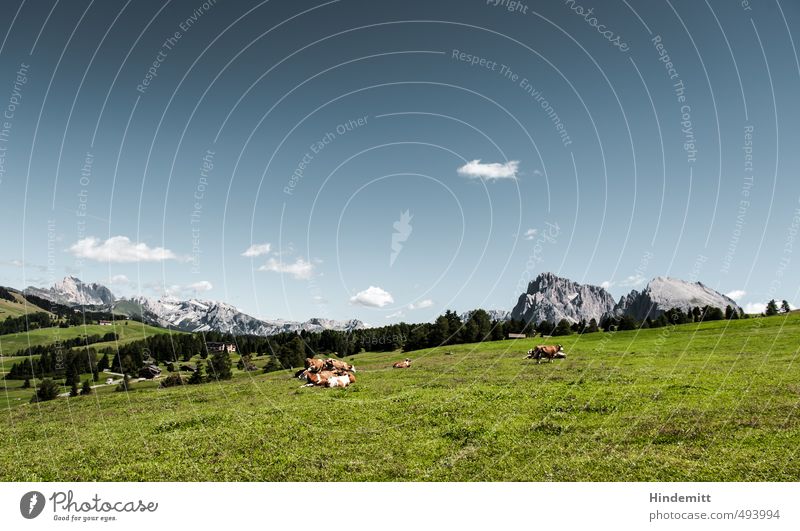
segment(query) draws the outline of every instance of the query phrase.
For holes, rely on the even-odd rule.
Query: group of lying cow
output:
[[[346,362],[330,358],[326,359],[305,358],[305,368],[295,373],[296,377],[307,382],[306,386],[316,386],[333,388],[338,387],[345,388],[356,381],[355,374],[356,370],[354,366]],[[394,363],[393,368],[411,368],[411,359],[405,358],[404,360]]]
[[[562,345],[559,344],[555,345],[537,345],[534,349],[530,349],[524,359],[536,359],[538,364],[541,360],[545,358],[549,361],[553,359],[559,359],[566,358],[566,353],[563,349]]]
[[[296,373],[296,377],[306,381],[306,386],[337,387],[345,388],[356,381],[354,374],[356,370],[354,366],[343,361],[337,360],[330,358],[326,359],[306,358],[304,369]]]

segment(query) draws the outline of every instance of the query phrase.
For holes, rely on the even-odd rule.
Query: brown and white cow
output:
[[[532,358],[536,359],[537,364],[541,362],[543,358],[547,358],[548,361],[553,361],[554,358],[561,359],[567,357],[567,353],[564,351],[564,347],[560,345],[537,345],[535,349],[533,349],[533,354]]]
[[[399,361],[393,364],[393,368],[410,368],[411,366],[411,359],[407,358],[405,360],[401,361]]]
[[[337,374],[331,371],[325,371],[325,370],[314,372],[310,371],[306,371],[305,376],[307,382],[306,386],[327,386],[330,379],[333,377],[337,376]]]
[[[330,358],[324,360],[324,369],[334,371],[349,371],[356,372],[354,366],[343,361]]]
[[[538,345],[533,349],[529,350],[526,359],[537,359],[537,364],[540,363],[541,359],[546,358],[550,361],[555,358],[559,359],[566,358],[566,353],[563,349],[562,345],[559,344],[555,345]]]
[[[344,374],[330,377],[327,382],[327,387],[332,388],[336,387],[340,387],[344,388],[348,386],[356,381],[355,377],[351,372],[347,372]]]
[[[307,371],[312,372],[319,372],[326,369],[326,360],[319,359],[313,358],[305,358],[305,367]]]

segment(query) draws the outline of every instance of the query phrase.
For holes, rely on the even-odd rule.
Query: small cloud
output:
[[[743,308],[744,312],[748,314],[759,314],[765,312],[766,308],[766,303],[747,303]]]
[[[314,265],[300,257],[293,263],[285,263],[272,257],[266,264],[258,268],[259,271],[268,271],[280,273],[285,273],[290,275],[294,278],[299,280],[311,278],[314,272]]]
[[[624,287],[637,287],[643,285],[647,279],[643,275],[638,274],[632,275],[627,277],[623,280],[618,283],[619,286]]]
[[[404,317],[404,312],[401,310],[398,311],[385,316],[386,319],[390,319]]]
[[[538,230],[534,228],[529,228],[524,234],[523,236],[525,240],[533,240],[536,236],[538,234]]]
[[[505,163],[481,163],[480,159],[475,159],[462,166],[457,169],[459,175],[471,178],[479,178],[487,180],[506,179],[516,179],[519,165],[519,161],[509,161]]]
[[[725,294],[725,295],[730,298],[734,300],[738,300],[745,296],[746,295],[746,291],[742,290],[734,290],[732,291]]]
[[[322,296],[316,295],[318,296],[313,296],[312,299],[313,303],[316,304],[323,305],[328,303],[328,300],[326,299]]]
[[[358,293],[350,299],[351,304],[355,304],[368,307],[382,308],[383,307],[394,302],[394,300],[391,294],[379,287],[373,286],[372,286]]]
[[[261,244],[253,244],[248,247],[241,255],[245,257],[256,257],[268,254],[271,249],[271,243],[263,243]]]
[[[47,267],[16,259],[6,261],[0,261],[0,265],[13,267],[18,268],[34,269],[43,272],[47,272]]]
[[[211,282],[203,280],[204,281],[199,281],[188,285],[187,288],[192,291],[201,292],[209,291],[213,289],[213,286]]]
[[[643,275],[639,274],[634,274],[636,275],[631,275],[620,281],[616,282],[608,280],[604,281],[599,286],[607,290],[614,286],[623,287],[637,287],[641,286],[645,283],[647,279]]]
[[[206,292],[212,290],[213,286],[211,282],[203,280],[186,285],[182,285],[174,284],[163,288],[163,292],[168,296],[177,298],[195,295],[200,292]],[[146,287],[158,293],[161,293],[161,286],[149,284]]]
[[[122,274],[118,274],[111,277],[109,280],[110,283],[116,285],[124,285],[129,284],[129,280],[127,276]]]
[[[542,174],[541,170],[535,169],[533,172],[534,175],[541,176]]]
[[[176,259],[176,255],[171,251],[162,247],[151,248],[145,243],[134,243],[126,236],[115,236],[103,241],[93,237],[88,237],[80,240],[69,248],[69,252],[78,257],[103,262],[123,263],[132,262],[155,262]]]
[[[434,305],[434,301],[430,299],[426,299],[416,303],[417,304],[412,303],[408,305],[408,309],[411,310],[421,309],[428,308]]]

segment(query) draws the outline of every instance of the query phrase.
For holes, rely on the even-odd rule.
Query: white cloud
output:
[[[599,286],[607,290],[614,286],[623,287],[637,287],[641,286],[645,283],[647,279],[642,275],[637,273],[637,274],[628,276],[624,279],[620,281],[616,282],[610,281],[611,280],[603,281]]]
[[[408,304],[408,309],[411,310],[421,309],[428,308],[434,305],[434,301],[430,299],[425,299],[415,304],[414,303]]]
[[[294,263],[285,263],[274,258],[270,258],[265,265],[258,268],[261,271],[268,271],[280,273],[285,273],[290,275],[294,278],[299,280],[311,278],[314,272],[314,265],[306,261],[302,258],[298,258]]]
[[[404,317],[404,312],[401,310],[398,311],[387,315],[386,314],[385,318],[389,319],[401,317]]]
[[[314,304],[324,305],[328,303],[328,300],[323,297],[324,296],[317,295],[312,297],[312,302],[313,300]]]
[[[505,163],[481,163],[480,159],[475,159],[462,166],[457,169],[459,175],[471,178],[479,178],[488,180],[501,179],[516,179],[519,165],[519,161],[509,161]]]
[[[538,234],[538,230],[533,228],[529,228],[524,234],[523,236],[525,240],[533,240],[536,236]]]
[[[262,244],[253,244],[248,247],[242,254],[242,256],[247,257],[256,257],[268,254],[271,249],[271,243],[264,243]]]
[[[766,303],[747,303],[743,308],[744,312],[750,314],[759,314],[765,312],[766,308]]]
[[[144,243],[134,243],[126,236],[115,236],[101,242],[98,238],[90,237],[79,240],[68,249],[72,254],[78,257],[103,262],[123,263],[130,262],[153,262],[176,259],[176,255],[170,250],[160,247],[151,248]]]
[[[646,282],[646,278],[641,274],[632,275],[627,277],[623,280],[618,283],[619,286],[626,287],[636,287],[640,286]]]
[[[203,280],[204,281],[199,281],[188,285],[187,288],[193,291],[209,291],[213,289],[213,286],[211,282]]]
[[[120,285],[124,285],[129,283],[129,280],[127,276],[122,274],[118,274],[111,277],[109,280],[111,284]]]
[[[746,291],[742,290],[734,290],[730,292],[725,294],[728,297],[734,300],[738,300],[745,296],[746,295]]]
[[[349,299],[351,303],[369,307],[381,308],[394,302],[394,300],[391,294],[379,287],[372,286],[358,293]]]

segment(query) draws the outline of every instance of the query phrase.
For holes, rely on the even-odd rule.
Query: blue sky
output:
[[[271,318],[356,317],[374,324],[429,320],[446,309],[510,309],[530,278],[546,270],[583,282],[606,285],[616,298],[659,274],[700,281],[753,306],[773,297],[798,303],[797,258],[792,256],[800,196],[798,161],[800,65],[796,53],[800,8],[794,3],[666,2],[441,2],[273,1],[265,2],[9,2],[0,35],[0,104],[7,113],[0,136],[0,191],[6,220],[0,252],[0,285],[47,285],[67,274],[107,284],[118,294],[195,296],[231,302],[252,315]]]

